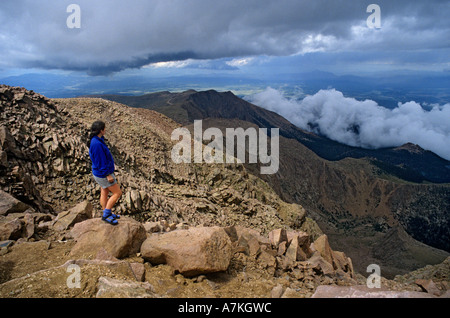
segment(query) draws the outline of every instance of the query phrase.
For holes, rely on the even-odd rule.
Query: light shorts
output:
[[[116,184],[117,182],[116,178],[114,174],[111,174],[115,182],[111,183],[106,179],[108,178],[102,178],[96,177],[94,174],[93,176],[96,182],[104,189],[108,188]]]

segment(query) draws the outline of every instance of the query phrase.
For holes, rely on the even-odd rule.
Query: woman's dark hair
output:
[[[88,148],[90,147],[90,144],[93,137],[99,135],[101,130],[104,130],[105,128],[105,123],[101,121],[97,121],[93,123],[91,127],[89,136],[87,144]]]

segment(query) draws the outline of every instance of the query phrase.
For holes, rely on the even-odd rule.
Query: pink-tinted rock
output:
[[[312,298],[433,298],[435,297],[427,293],[422,292],[408,291],[394,291],[386,290],[375,288],[369,288],[363,285],[353,286],[340,286],[326,285],[318,286]]]
[[[161,234],[153,234],[141,245],[141,253],[143,258],[153,264],[168,264],[185,276],[193,276],[208,273],[222,271],[227,269],[231,260],[232,254],[231,240],[223,228],[217,227],[202,227],[200,228],[191,228],[187,230],[179,230]]]
[[[94,219],[90,219],[76,224],[71,231],[71,233],[76,242],[71,251],[71,256],[80,255],[90,255],[95,257],[102,248],[112,256],[120,259],[139,252],[142,243],[146,238],[146,231],[142,224],[130,218],[123,217],[119,221],[118,225],[113,226],[98,218]]]

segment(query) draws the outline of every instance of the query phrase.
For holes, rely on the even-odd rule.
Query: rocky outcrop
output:
[[[4,197],[8,199],[4,203],[13,202],[15,206],[8,205],[7,215],[0,215],[0,241],[7,240],[30,240],[32,241],[46,239],[52,240],[57,239],[63,239],[67,236],[70,236],[69,231],[76,223],[86,220],[92,217],[93,210],[92,205],[89,201],[84,201],[66,211],[62,211],[56,215],[37,212],[32,208],[9,195],[4,193]],[[18,211],[26,209],[22,212],[10,212],[13,211]]]
[[[418,286],[422,288],[423,291],[436,296],[440,296],[442,293],[441,291],[432,280],[428,279],[427,280],[423,279],[417,279],[415,282]]]
[[[49,238],[61,237],[67,240],[74,240],[75,244],[68,255],[72,258],[102,259],[115,262],[138,253],[146,261],[153,265],[166,264],[185,276],[189,277],[216,272],[229,271],[232,259],[237,256],[247,258],[246,262],[254,262],[257,267],[273,276],[282,274],[290,276],[296,279],[326,275],[342,275],[351,280],[354,276],[351,260],[344,253],[331,250],[326,235],[321,235],[313,243],[310,234],[300,231],[288,230],[281,228],[273,230],[264,236],[257,230],[240,226],[218,227],[190,227],[184,223],[176,224],[165,221],[141,223],[127,217],[121,218],[117,226],[110,225],[98,218],[93,218],[92,205],[86,200],[69,209],[60,213],[51,219],[49,214],[13,213],[3,217],[4,221],[1,227],[2,240],[29,238],[34,235],[34,229],[39,229],[41,235],[50,232]],[[142,266],[135,262],[132,266],[138,281],[142,281],[145,271]],[[3,249],[6,253],[14,241]]]
[[[77,186],[78,181],[86,181],[81,177],[89,171],[89,164],[85,146],[80,137],[80,125],[67,119],[67,114],[59,111],[53,102],[41,95],[23,88],[0,85],[0,149],[1,153],[0,176],[0,187],[21,201],[31,206],[36,210],[43,213],[51,213],[58,200],[64,200],[72,204],[81,197],[85,187]]]
[[[246,254],[255,257],[265,269],[268,269],[271,273],[279,275],[285,273],[297,279],[303,279],[309,275],[311,279],[315,274],[319,275],[327,275],[331,276],[340,275],[350,282],[355,276],[351,259],[346,256],[345,253],[332,250],[327,243],[327,238],[324,234],[311,243],[311,237],[308,233],[282,229],[275,229],[269,233],[269,237],[265,238],[256,233],[246,230],[240,235],[236,243],[237,247],[237,251],[242,251]],[[326,249],[321,247],[325,245]]]
[[[42,225],[51,220],[51,216],[47,214],[37,213],[33,211],[28,210],[21,213],[11,213],[6,216],[0,216],[0,241],[5,240],[33,239],[40,236],[43,233],[41,232],[46,230],[46,227]]]
[[[146,232],[142,224],[130,218],[122,218],[117,226],[113,226],[105,222],[98,218],[76,223],[71,232],[72,236],[76,243],[69,254],[73,257],[85,257],[92,258],[102,249],[106,250],[112,256],[119,259],[135,254],[139,251],[142,243],[146,238]]]
[[[415,285],[419,286],[421,291],[427,292],[437,296],[443,296],[447,291],[447,297],[449,296],[448,291],[450,288],[450,273],[449,275],[450,267],[450,255],[442,263],[435,265],[428,265],[424,267],[408,273],[404,275],[399,275],[394,278],[394,281],[405,284],[411,285]]]

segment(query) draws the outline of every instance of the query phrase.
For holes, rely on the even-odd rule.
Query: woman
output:
[[[103,210],[102,220],[116,226],[118,223],[119,216],[112,213],[112,209],[122,194],[120,187],[118,184],[114,174],[115,168],[114,160],[110,151],[105,143],[104,137],[105,133],[105,123],[101,121],[97,121],[92,124],[88,143],[89,153],[92,163],[92,170],[93,176],[96,181],[101,187],[100,203]],[[108,199],[109,193],[112,192],[112,196]]]

